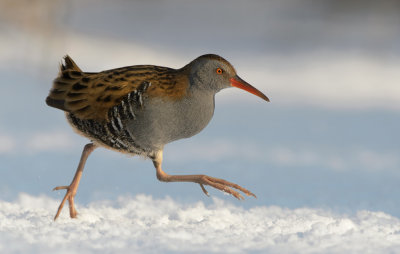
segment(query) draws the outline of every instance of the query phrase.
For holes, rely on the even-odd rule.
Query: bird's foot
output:
[[[59,190],[66,189],[67,191],[61,203],[60,204],[54,219],[55,220],[58,218],[65,203],[68,199],[70,216],[72,218],[76,218],[77,216],[77,212],[74,205],[74,197],[75,197],[78,185],[73,182],[71,185],[67,186],[59,186],[54,188],[53,191],[55,190]]]
[[[223,179],[216,178],[205,175],[201,175],[199,178],[198,182],[204,193],[208,196],[210,196],[209,195],[207,191],[204,186],[204,185],[208,185],[222,191],[232,195],[239,200],[243,200],[245,198],[237,191],[233,189],[236,189],[242,192],[248,196],[252,196],[256,198],[256,195],[251,192],[248,190],[242,187],[237,184],[227,181]]]
[[[232,195],[239,200],[243,200],[244,198],[238,191],[242,192],[248,196],[252,196],[256,198],[255,194],[244,188],[234,183],[227,181],[223,179],[211,177],[206,175],[170,175],[164,172],[161,167],[162,159],[162,151],[160,151],[154,156],[153,163],[156,169],[156,175],[159,180],[165,182],[189,182],[198,183],[205,194],[208,196],[210,196],[204,186],[204,185],[208,185],[222,191]]]

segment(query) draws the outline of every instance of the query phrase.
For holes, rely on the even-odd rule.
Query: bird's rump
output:
[[[58,77],[54,80],[52,88],[46,100],[48,105],[68,112],[81,119],[91,119],[101,121],[108,121],[108,113],[110,109],[117,105],[130,93],[137,90],[144,82],[148,82],[152,85],[144,92],[144,97],[160,97],[169,100],[178,100],[187,94],[189,83],[187,75],[182,75],[182,70],[178,71],[170,68],[150,65],[141,65],[131,66],[108,70],[96,73],[82,72],[70,57],[66,56],[64,59],[65,63],[60,66],[60,71]]]

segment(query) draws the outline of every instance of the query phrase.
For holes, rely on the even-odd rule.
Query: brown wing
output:
[[[69,112],[82,119],[90,119],[103,120],[107,121],[107,114],[110,108],[120,103],[124,96],[134,91],[145,81],[150,82],[151,86],[145,91],[145,96],[152,97],[159,97],[172,100],[176,100],[182,98],[187,92],[189,82],[185,71],[150,65],[143,65],[124,67],[105,71],[97,73],[88,73],[82,72],[69,56],[64,57],[65,64],[61,65],[58,77],[54,80],[52,89],[45,102],[50,106]]]

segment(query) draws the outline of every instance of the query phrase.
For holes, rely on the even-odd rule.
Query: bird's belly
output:
[[[162,99],[155,99],[146,102],[144,109],[137,113],[135,119],[130,121],[127,126],[132,137],[139,146],[155,151],[163,149],[164,145],[170,142],[180,139],[190,137],[198,133],[207,126],[213,115],[214,109],[214,97],[210,95],[210,98],[197,99],[191,98],[173,102],[167,102]]]

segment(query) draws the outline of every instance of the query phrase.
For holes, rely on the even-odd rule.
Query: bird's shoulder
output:
[[[166,100],[178,100],[187,94],[189,83],[187,74],[183,71],[164,67],[149,65],[140,65],[123,67],[104,71],[96,73],[83,72],[76,66],[71,65],[69,69],[62,66],[58,77],[54,80],[52,89],[48,97],[47,101],[50,106],[57,107],[73,114],[80,119],[92,119],[104,121],[108,121],[108,114],[109,110],[120,103],[125,97],[141,88],[144,82],[152,84],[141,91],[144,97],[150,99],[156,97],[162,98]],[[55,105],[50,105],[51,102]]]

